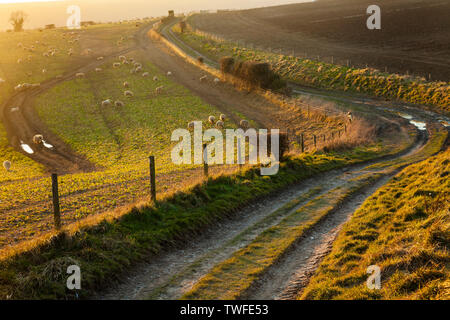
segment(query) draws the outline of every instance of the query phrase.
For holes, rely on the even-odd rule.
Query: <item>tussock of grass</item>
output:
[[[323,262],[307,288],[300,299],[450,299],[449,281],[450,283],[450,186],[448,175],[450,168],[450,148],[436,156],[409,167],[404,170],[365,202],[343,229],[330,254]],[[367,276],[366,270],[369,265],[377,265],[381,268],[382,290],[369,290],[366,285]]]

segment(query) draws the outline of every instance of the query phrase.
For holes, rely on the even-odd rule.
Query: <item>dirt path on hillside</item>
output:
[[[366,174],[374,174],[375,172],[367,169],[367,165],[359,165],[329,172],[303,182],[237,213],[235,218],[210,229],[192,242],[165,252],[134,268],[120,284],[98,294],[95,298],[106,299],[178,299],[193,286],[216,265],[231,256],[234,252],[247,245],[263,231],[279,222],[289,212],[268,224],[261,223],[265,218],[290,201],[317,187],[322,188],[319,196],[325,194],[333,188],[342,184],[350,179]],[[304,287],[322,259],[329,251],[334,240],[342,226],[359,206],[396,172],[391,172],[355,196],[350,197],[326,219],[318,224],[290,251],[246,292],[242,298],[259,299],[294,299],[300,290]],[[160,67],[165,68],[186,67],[186,63],[179,58],[172,56],[175,61],[167,61],[167,52],[163,46],[153,43],[145,48],[155,57]],[[362,99],[343,96],[341,100],[365,106],[368,112],[380,111],[388,114],[397,109],[375,100]],[[429,112],[412,109],[405,105],[400,105],[401,111],[407,110],[423,121],[435,122],[438,115]],[[421,150],[426,141],[425,133],[419,133],[420,138],[411,150],[390,158],[398,158],[413,155]],[[181,77],[176,79],[182,83],[190,79]],[[194,86],[193,89],[202,92],[202,86]],[[164,53],[165,60],[158,54],[157,49]],[[293,210],[305,203],[301,202]],[[383,160],[376,160],[371,163],[380,162]],[[165,64],[158,59],[163,59]]]
[[[216,265],[230,257],[233,253],[247,245],[265,230],[277,224],[284,218],[312,199],[305,198],[289,210],[269,222],[265,222],[266,218],[285,205],[316,188],[320,188],[320,192],[313,197],[321,196],[351,180],[370,173],[375,174],[368,166],[383,161],[378,159],[369,162],[327,172],[308,179],[268,198],[262,200],[236,213],[233,218],[212,227],[194,240],[179,247],[168,250],[131,269],[121,283],[111,287],[93,297],[95,299],[134,299],[177,299],[192,288],[196,283]],[[288,297],[285,291],[290,293],[299,288],[300,282],[296,277],[291,277],[291,273],[296,270],[303,275],[300,266],[311,273],[328,251],[342,225],[361,204],[395,173],[391,172],[357,195],[351,197],[335,212],[314,228],[295,250],[291,251],[281,262],[273,266],[267,276],[266,275],[242,298],[259,299],[274,299],[281,293],[280,298],[293,298],[293,295]],[[421,150],[427,139],[426,135],[422,135],[414,146],[399,155],[386,157],[384,161],[408,156]]]

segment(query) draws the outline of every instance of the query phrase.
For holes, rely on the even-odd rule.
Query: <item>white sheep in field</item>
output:
[[[10,112],[18,112],[19,111],[19,107],[11,107]]]
[[[6,159],[3,163],[3,167],[4,167],[6,171],[10,171],[11,167],[11,162],[7,160]]]
[[[104,59],[105,58],[101,56],[96,59],[99,61],[100,61]]]
[[[124,107],[124,103],[122,101],[118,100],[116,101],[114,102],[116,103],[114,103],[116,107]]]
[[[149,73],[147,72],[145,72],[141,75],[144,77],[148,77],[149,75]]]
[[[220,83],[220,79],[219,78],[215,78],[214,81],[215,84],[219,84]]]
[[[48,72],[47,71],[44,67],[44,69],[42,69],[42,73],[44,74]]]
[[[133,97],[134,95],[134,93],[132,91],[128,90],[124,92],[124,96],[129,97]]]
[[[159,80],[157,76],[154,76],[153,79],[153,81],[158,81]]]
[[[155,89],[156,93],[157,94],[161,94],[163,90],[164,87],[162,86],[160,86]]]
[[[167,76],[171,76],[172,74],[171,70],[170,72],[169,70],[167,73]]]
[[[200,82],[205,82],[207,80],[207,76],[205,75],[201,77],[200,77],[199,81],[200,79]]]
[[[249,127],[249,122],[246,120],[241,120],[240,123],[240,127],[245,129]]]
[[[41,134],[37,134],[33,136],[33,143],[34,143],[38,145],[42,144],[44,140],[43,135]]]
[[[192,121],[188,123],[188,128],[189,130],[193,130],[195,126],[194,122]]]
[[[4,79],[0,78],[0,84],[2,84],[6,82]]]
[[[22,90],[22,84],[18,84],[18,85],[14,87],[15,92],[16,91],[18,91]]]
[[[115,68],[119,68],[121,65],[122,64],[118,62],[114,62],[116,63],[113,63],[113,67]]]
[[[122,64],[126,65],[129,65],[130,64],[128,60],[124,60],[123,59]]]
[[[137,67],[135,70],[136,73],[138,73],[142,71],[142,67]]]
[[[210,124],[215,124],[215,120],[217,119],[213,116],[209,116],[208,120]]]
[[[126,60],[126,57],[122,55],[120,57],[119,55],[119,60],[124,61],[122,60]]]
[[[134,62],[134,58],[129,58],[128,61],[129,59],[130,63],[133,63]]]
[[[132,65],[135,65],[133,66],[137,68],[138,67],[142,67],[142,64],[138,62],[136,62]]]
[[[109,99],[105,99],[107,100],[102,101],[101,105],[103,106],[101,107],[110,107],[112,105],[112,101]]]
[[[19,58],[17,61],[18,64],[21,64],[22,63],[22,59]]]
[[[75,77],[78,78],[85,78],[85,73],[79,72],[81,73],[76,73]]]
[[[129,88],[129,83],[128,82],[124,82],[123,85],[124,88]]]
[[[218,122],[217,120],[216,127],[219,129],[223,129],[224,127],[224,122],[220,120]]]
[[[220,118],[221,121],[225,122],[226,120],[226,115],[225,114],[221,114],[219,118]]]
[[[102,71],[102,68],[97,67],[96,69],[95,67],[95,72],[97,72],[97,73]]]

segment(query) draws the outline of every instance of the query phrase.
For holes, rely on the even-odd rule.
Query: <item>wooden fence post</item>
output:
[[[156,202],[156,183],[155,164],[155,158],[154,156],[150,156],[149,158],[150,162],[150,183],[151,199],[155,204]]]
[[[207,177],[209,176],[208,160],[207,155],[207,145],[205,142],[203,145],[203,155],[204,171],[204,176]]]
[[[58,182],[58,176],[55,172],[53,175],[52,173],[52,194],[53,198],[54,218],[54,224],[56,229],[58,230],[61,228],[60,207],[59,199]]]
[[[313,135],[314,141],[314,147],[317,148],[317,138],[315,134]]]
[[[303,133],[299,136],[298,140],[299,138],[299,143],[301,147],[301,152],[304,153],[304,137]]]

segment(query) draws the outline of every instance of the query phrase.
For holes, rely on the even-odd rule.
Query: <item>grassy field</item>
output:
[[[65,29],[46,30],[42,32],[31,30],[18,33],[1,33],[0,40],[0,50],[1,54],[0,67],[0,79],[5,81],[0,83],[0,105],[4,103],[9,96],[13,94],[15,86],[22,83],[40,83],[74,69],[95,57],[105,55],[114,50],[128,47],[134,43],[131,37],[136,30],[134,24],[108,24],[92,26],[75,31],[75,35]],[[0,182],[22,179],[41,175],[44,168],[10,147],[3,124],[0,123],[0,160],[10,160],[13,164],[13,174],[0,169]],[[88,54],[86,50],[91,46],[94,53]],[[117,43],[122,37],[125,39],[119,47]],[[72,49],[73,55],[68,55],[69,49]]]
[[[449,194],[450,148],[436,156],[407,168],[369,198],[344,227],[334,245],[331,253],[322,263],[309,285],[301,295],[300,299],[450,299],[450,255],[449,251],[450,227],[450,199]],[[366,270],[371,264],[381,267],[381,290],[369,290],[366,285],[367,274]]]
[[[303,85],[321,88],[373,95],[391,99],[397,99],[406,102],[432,106],[436,110],[450,115],[450,86],[448,82],[429,82],[422,78],[416,78],[406,75],[389,74],[372,69],[359,69],[290,56],[278,54],[255,48],[249,48],[221,39],[214,38],[204,33],[193,31],[179,32],[179,28],[176,24],[173,29],[182,40],[196,50],[203,53],[211,59],[217,61],[224,56],[231,56],[237,59],[244,60],[266,61],[270,63],[275,71],[287,80]]]

